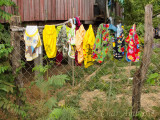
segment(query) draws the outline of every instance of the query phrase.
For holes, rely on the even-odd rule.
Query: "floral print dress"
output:
[[[69,50],[67,41],[68,39],[66,30],[66,26],[64,24],[59,32],[57,39],[57,44],[56,44],[58,52],[60,53],[61,51],[63,53],[63,57],[68,57],[68,53],[67,55],[68,51],[68,48]]]
[[[128,37],[127,37],[126,41],[128,44],[127,52],[126,57],[127,61],[130,62],[130,61],[135,62],[139,61],[140,56],[139,41],[138,36],[136,32],[136,25],[134,24],[130,30]]]
[[[125,41],[124,37],[123,28],[122,29],[121,24],[117,25],[117,38],[113,39],[113,54],[115,59],[121,60],[123,57],[125,53],[124,54],[125,46]]]
[[[94,60],[100,63],[102,63],[107,54],[109,50],[109,47],[112,37],[110,34],[109,28],[109,24],[100,24],[98,28],[97,35],[95,41],[95,43],[93,49],[93,59],[96,59]]]

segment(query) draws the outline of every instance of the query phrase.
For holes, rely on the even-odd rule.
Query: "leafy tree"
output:
[[[10,113],[22,115],[24,118],[26,115],[25,111],[22,110],[22,106],[21,108],[16,104],[15,103],[16,99],[13,98],[15,98],[17,89],[16,88],[14,82],[14,77],[12,74],[12,69],[10,65],[9,56],[9,55],[12,51],[13,48],[11,47],[10,42],[10,36],[9,27],[7,24],[3,25],[0,22],[0,62],[1,60],[0,65],[0,108],[3,112],[8,113],[8,112]],[[16,6],[15,3],[10,0],[0,0],[0,7],[5,6],[11,6],[15,7]],[[4,11],[0,9],[0,18],[7,21],[10,19],[11,15],[11,14]]]
[[[160,14],[160,0],[125,0],[123,5],[124,9],[124,21],[123,21],[125,25],[133,25],[135,22],[137,25],[142,23],[143,24],[144,24],[145,8],[146,5],[148,4],[152,4],[153,6],[153,15],[155,15]],[[157,26],[160,20],[160,18],[154,17],[153,20],[154,27],[158,27]]]
[[[16,8],[16,4],[10,0],[1,0],[0,3],[0,7],[5,6],[14,6],[12,7]],[[4,11],[0,9],[0,20],[1,18],[5,20],[9,20],[11,16],[11,14]]]

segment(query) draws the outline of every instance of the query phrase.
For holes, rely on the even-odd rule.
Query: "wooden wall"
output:
[[[81,20],[94,20],[94,0],[11,0],[14,1],[17,5],[19,14],[21,17],[22,22],[27,21],[38,21],[55,20],[67,20],[72,17],[79,16]],[[5,11],[10,13],[14,13],[12,8],[10,7],[2,7],[1,9],[5,10]]]

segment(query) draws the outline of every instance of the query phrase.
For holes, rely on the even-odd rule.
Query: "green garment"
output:
[[[58,36],[58,35],[63,25],[59,25],[61,26],[57,26],[56,30],[57,32],[57,38]],[[68,37],[68,33],[71,28],[70,28],[66,26],[66,29],[67,35]]]
[[[108,30],[109,28],[109,24],[100,24],[100,26],[98,28],[97,35],[95,41],[95,43],[93,49],[93,59],[96,59],[94,60],[100,63],[102,63],[105,57],[106,57],[109,50],[109,46],[112,38],[114,38],[110,35],[110,31]]]

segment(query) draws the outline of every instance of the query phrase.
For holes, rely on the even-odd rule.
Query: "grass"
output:
[[[115,62],[111,61],[106,64],[99,72],[97,72],[95,76],[90,79],[90,81],[84,82],[83,81],[84,85],[83,91],[93,91],[97,89],[105,92],[107,97],[110,96],[110,100],[106,99],[108,100],[105,103],[104,101],[99,99],[100,98],[96,98],[96,102],[95,100],[92,105],[92,109],[88,111],[84,111],[80,110],[78,105],[76,104],[79,102],[80,98],[79,94],[76,95],[71,97],[67,104],[78,108],[79,109],[80,119],[84,119],[85,120],[90,119],[95,120],[99,119],[100,120],[104,119],[107,120],[113,120],[117,119],[122,120],[131,118],[131,109],[132,111],[131,104],[131,100],[129,104],[128,101],[125,96],[132,96],[132,80],[130,80],[128,85],[128,77],[126,74],[127,71],[122,67],[126,67],[130,64],[127,62],[118,61],[116,60]],[[160,108],[156,107],[158,108],[153,109],[154,111],[154,115],[152,116],[148,114],[142,116],[142,119],[152,119],[159,118],[159,114],[158,111]],[[159,90],[154,89],[153,90],[151,85],[146,84],[144,85],[148,87],[145,89],[143,89],[143,93],[156,93],[160,92]],[[101,77],[107,75],[112,75],[108,78],[112,80],[112,82],[110,81],[102,81]],[[86,74],[90,75],[95,69],[94,67],[94,70],[88,69],[84,69],[85,73]],[[131,75],[130,77],[134,77],[135,69],[134,69],[130,71]],[[140,63],[141,62],[137,63],[132,63],[132,66],[136,66],[139,67]],[[116,95],[120,95],[124,96],[117,101]],[[142,114],[144,114],[147,112],[142,109]],[[112,67],[115,65],[115,68]],[[112,87],[109,86],[113,85],[112,86]]]

